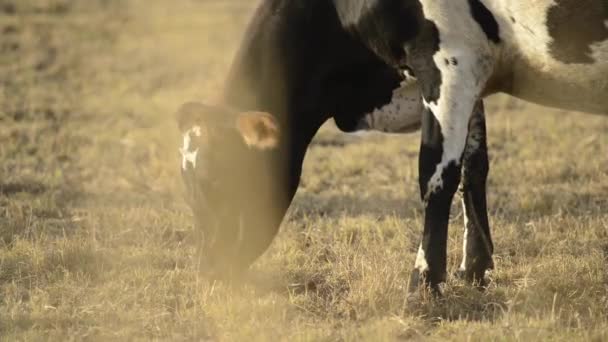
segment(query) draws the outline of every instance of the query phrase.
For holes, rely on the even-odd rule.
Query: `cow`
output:
[[[493,246],[488,222],[485,185],[488,167],[483,98],[501,92],[532,102],[557,108],[603,114],[608,114],[608,4],[603,0],[265,0],[258,8],[227,81],[223,96],[216,107],[202,106],[193,114],[191,105],[179,111],[178,121],[185,140],[204,127],[207,133],[204,144],[207,152],[224,143],[248,158],[235,159],[227,153],[205,163],[206,153],[195,153],[196,165],[188,161],[183,173],[195,194],[191,203],[198,221],[208,220],[210,209],[202,210],[200,202],[222,195],[230,200],[212,202],[226,218],[215,223],[215,234],[222,237],[209,248],[216,256],[239,240],[251,248],[239,247],[240,266],[246,266],[266,248],[274,235],[297,187],[306,148],[319,126],[332,116],[340,130],[372,129],[407,132],[420,126],[419,185],[424,208],[423,231],[410,281],[410,291],[415,291],[421,284],[439,295],[441,283],[446,279],[446,252],[449,211],[455,192],[462,188],[465,217],[465,234],[460,274],[468,280],[482,284],[485,271],[493,267]],[[238,179],[235,186],[216,195],[210,179]],[[261,209],[271,213],[265,221],[251,222]],[[232,172],[214,171],[215,163],[235,166]],[[261,170],[260,181],[248,177],[249,169]],[[218,131],[213,127],[223,127],[232,132],[232,138]],[[185,141],[185,152],[193,150]]]

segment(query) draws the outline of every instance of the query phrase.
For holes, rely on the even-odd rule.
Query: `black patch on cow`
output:
[[[292,195],[298,185],[304,153],[319,126],[332,116],[341,130],[352,131],[363,115],[390,102],[393,90],[398,87],[402,78],[398,69],[388,63],[398,51],[397,46],[401,46],[399,58],[403,58],[403,45],[398,41],[411,39],[416,33],[416,22],[421,19],[412,19],[414,15],[423,15],[418,0],[262,0],[250,23],[230,71],[222,98],[225,104],[240,111],[254,110],[271,113],[281,125],[284,145],[278,168],[287,168],[289,187]],[[385,9],[372,15],[374,6]],[[360,31],[356,24],[360,22],[364,23]],[[401,13],[392,13],[399,8]]]
[[[438,285],[445,280],[446,262],[447,232],[451,202],[460,182],[461,174],[459,161],[452,161],[441,171],[442,187],[435,189],[434,193],[429,193],[429,183],[442,159],[444,138],[441,130],[441,126],[430,109],[426,108],[422,116],[422,138],[419,159],[419,183],[422,200],[425,202],[424,229],[421,246],[426,253],[425,257],[429,267],[428,271],[422,276],[434,292],[440,291]]]
[[[420,83],[422,93],[426,102],[436,104],[440,96],[440,89],[442,82],[442,76],[440,71],[432,58],[439,49],[440,40],[438,28],[431,20],[425,20],[423,27],[416,39],[409,44],[407,60],[408,64],[414,71]]]
[[[387,65],[379,60],[371,60],[367,63],[335,71],[331,76],[324,95],[326,99],[321,102],[328,104],[327,110],[333,114],[335,123],[341,131],[350,132],[356,130],[363,115],[372,112],[375,108],[379,108],[391,101],[393,90],[399,88],[403,76],[395,69]]]
[[[419,34],[424,18],[421,3],[417,0],[334,0],[338,16],[345,28],[353,34],[387,63],[396,67],[405,59],[404,44],[412,40]]]
[[[448,66],[457,66],[458,64],[458,60],[454,57],[450,57],[452,58],[445,58],[444,61],[445,65]]]
[[[431,109],[426,108],[422,114],[421,123],[421,145],[419,157],[419,179],[422,199],[425,200],[423,196],[428,192],[428,181],[435,172],[435,168],[441,161],[443,153],[443,142],[444,140],[440,125]]]
[[[486,35],[488,39],[497,44],[501,42],[500,36],[499,27],[497,22],[491,11],[479,0],[468,0],[473,18],[475,19],[482,29]]]
[[[601,42],[608,39],[608,29],[604,23],[608,18],[608,1],[604,0],[556,0],[556,4],[549,8],[547,15],[547,24],[549,34],[553,40],[549,46],[550,52],[555,59],[567,64],[590,64],[594,62],[591,46],[595,43]]]
[[[343,26],[372,51],[389,65],[402,71],[412,70],[420,82],[422,93],[427,103],[436,102],[440,97],[441,74],[432,57],[439,49],[440,38],[437,26],[432,21],[425,19],[419,0],[334,0],[337,12]]]
[[[424,278],[430,287],[436,294],[440,291],[438,285],[446,280],[446,270],[447,262],[446,255],[448,236],[448,229],[450,209],[453,198],[461,179],[461,168],[456,162],[452,161],[442,171],[442,177],[443,187],[439,189],[426,199],[426,208],[424,218],[424,230],[421,244],[426,253],[425,258],[429,266],[427,273]]]
[[[487,211],[486,186],[489,168],[487,145],[487,133],[485,121],[483,103],[479,102],[470,121],[468,139],[473,139],[477,144],[467,144],[463,159],[461,192],[467,215],[466,226],[467,230],[466,259],[465,271],[461,274],[466,280],[477,283],[484,285],[484,275],[486,270],[493,268],[492,254],[494,249],[492,241]]]

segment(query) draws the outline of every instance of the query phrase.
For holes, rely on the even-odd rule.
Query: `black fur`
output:
[[[421,4],[416,0],[334,0],[335,5],[342,25],[358,39],[390,65],[397,67],[407,58],[404,48],[404,43],[412,41],[420,32],[424,20]]]
[[[442,76],[440,71],[433,60],[433,56],[439,49],[440,40],[437,26],[431,21],[425,19],[419,35],[413,41],[409,43],[408,50],[408,64],[413,70],[415,74],[420,81],[419,84],[421,87],[423,98],[429,103],[437,103],[440,96],[440,88],[442,84]]]
[[[549,47],[552,55],[558,60],[567,64],[591,64],[595,62],[592,56],[592,45],[598,42],[608,39],[608,27],[605,26],[605,21],[608,20],[608,1],[604,0],[581,1],[579,0],[557,0],[554,5],[549,8],[547,15],[547,20],[548,32],[552,39],[552,41]]]
[[[499,26],[494,16],[490,10],[479,0],[468,0],[470,7],[472,16],[477,22],[480,26],[486,35],[488,39],[497,44],[501,42],[500,34],[499,30]]]
[[[334,0],[342,25],[373,52],[389,65],[403,71],[412,71],[419,80],[422,87],[423,95],[427,102],[436,102],[440,95],[441,73],[430,57],[438,51],[440,41],[438,29],[434,23],[424,17],[421,4],[418,0]]]
[[[466,269],[463,275],[466,280],[484,285],[485,270],[493,268],[492,256],[493,252],[493,247],[487,211],[486,184],[489,171],[485,116],[483,103],[481,101],[476,108],[469,126],[469,139],[475,139],[477,148],[473,149],[473,146],[468,146],[463,158],[462,179],[461,190],[467,215],[467,222]]]
[[[452,198],[461,180],[460,165],[451,162],[443,171],[442,178],[442,187],[432,192],[428,189],[429,182],[442,158],[444,140],[440,125],[429,108],[423,112],[422,125],[422,139],[419,157],[419,186],[422,199],[425,204],[425,216],[423,235],[421,245],[426,254],[426,258],[429,268],[428,272],[422,275],[422,280],[429,284],[435,292],[439,293],[438,285],[445,280],[445,276],[447,252],[447,238],[449,215]],[[414,288],[418,284],[411,284]]]
[[[250,163],[264,164],[270,179],[274,180],[272,186],[278,189],[281,207],[276,212],[284,215],[299,184],[304,156],[310,142],[319,127],[332,116],[340,129],[347,131],[353,130],[363,115],[389,102],[402,77],[399,71],[368,47],[372,40],[362,41],[355,30],[345,28],[336,7],[337,3],[352,5],[357,1],[305,0],[266,0],[258,7],[231,68],[222,97],[224,104],[238,111],[256,110],[271,113],[279,122],[282,135],[285,139],[278,149],[261,156],[252,156]],[[249,213],[244,221],[248,223],[246,230],[252,232],[247,240],[256,245],[240,255],[245,266],[264,251],[278,230],[282,215],[271,224],[255,224],[256,210],[261,210],[262,200],[246,203],[234,202],[228,211]],[[231,180],[219,172],[217,176],[223,179],[219,184],[238,184],[244,194],[269,192],[256,182],[245,184],[237,179],[251,180],[249,167],[236,167],[230,172]],[[227,219],[220,226],[233,226],[234,222]],[[385,38],[381,33],[377,38],[377,43]],[[238,191],[228,197],[239,197]],[[240,177],[232,177],[232,173],[240,173]],[[250,161],[238,160],[243,165]],[[210,198],[206,202],[215,202]],[[201,191],[206,194],[214,192]]]

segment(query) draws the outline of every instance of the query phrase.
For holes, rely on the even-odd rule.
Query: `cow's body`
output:
[[[273,113],[286,137],[268,160],[279,183],[284,184],[283,198],[288,205],[298,185],[302,161],[307,147],[318,127],[331,116],[342,130],[349,131],[360,128],[400,132],[410,131],[421,125],[422,137],[419,163],[421,196],[425,203],[424,231],[413,273],[413,286],[420,275],[435,289],[445,276],[447,232],[450,204],[462,178],[463,205],[466,213],[464,254],[461,270],[469,280],[481,280],[486,269],[492,267],[492,245],[486,210],[485,185],[488,168],[482,98],[488,94],[503,92],[531,101],[555,107],[604,114],[608,113],[608,3],[604,0],[267,0],[262,2],[250,27],[227,82],[222,104],[239,110],[261,110]],[[405,74],[413,75],[400,90],[395,91]],[[271,229],[270,239],[276,231],[280,218]],[[282,216],[287,206],[283,203],[280,211]]]
[[[496,88],[490,91],[501,91],[526,100],[554,107],[603,114],[608,114],[608,42],[608,2],[604,0],[561,0],[526,1],[484,0],[488,8],[494,15],[499,25],[501,41],[498,48],[496,79]]]
[[[471,120],[475,104],[488,94],[503,92],[530,101],[558,108],[608,115],[608,2],[603,0],[430,0],[363,1],[365,10],[357,12],[360,20],[347,19],[352,31],[359,32],[368,27],[367,13],[373,13],[382,22],[385,42],[392,42],[396,32],[410,34],[416,32],[414,36],[389,44],[377,44],[374,37],[366,36],[370,47],[397,69],[412,70],[417,77],[422,94],[422,141],[420,159],[420,182],[421,194],[426,205],[424,231],[415,266],[414,281],[420,273],[434,289],[445,278],[447,229],[449,208],[454,193],[457,189],[463,164],[466,175],[468,151],[479,145],[479,139],[473,134]],[[469,221],[465,235],[464,257],[460,268],[469,278],[481,279],[485,270],[491,267],[492,246],[487,221],[469,227]],[[467,197],[465,180],[464,208],[485,206],[485,200]],[[378,120],[393,113],[374,112],[366,117]],[[394,19],[408,18],[409,27],[405,29]],[[485,186],[477,182],[477,188]]]
[[[440,37],[439,50],[441,55],[441,45],[450,42],[461,44],[468,40],[482,52],[494,64],[486,74],[490,76],[482,95],[503,92],[525,100],[557,108],[604,114],[608,113],[608,9],[608,2],[601,0],[545,1],[531,1],[481,0],[496,23],[496,38],[483,37],[480,26],[471,13],[469,0],[456,0],[451,2],[430,1],[437,4],[429,7],[427,18],[440,17],[446,32],[455,31],[455,35],[447,32],[444,38]],[[464,36],[473,36],[472,41]],[[403,113],[407,117],[413,114]],[[496,40],[496,44],[488,44]]]

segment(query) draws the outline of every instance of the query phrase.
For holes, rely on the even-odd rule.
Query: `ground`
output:
[[[254,3],[234,0],[90,0],[0,0],[0,340],[25,340],[276,340],[308,341],[329,340],[523,340],[608,340],[608,118],[546,109],[498,96],[488,102],[491,163],[489,205],[496,249],[495,266],[490,287],[481,293],[450,276],[442,299],[407,306],[405,289],[421,232],[421,208],[417,186],[417,152],[420,136],[344,135],[329,124],[318,134],[307,156],[302,183],[282,230],[270,249],[238,284],[212,283],[198,275],[193,263],[192,216],[185,204],[179,174],[178,132],[171,116],[181,102],[217,95]],[[457,202],[453,207],[449,243],[449,270],[456,270],[462,252],[462,212]]]

